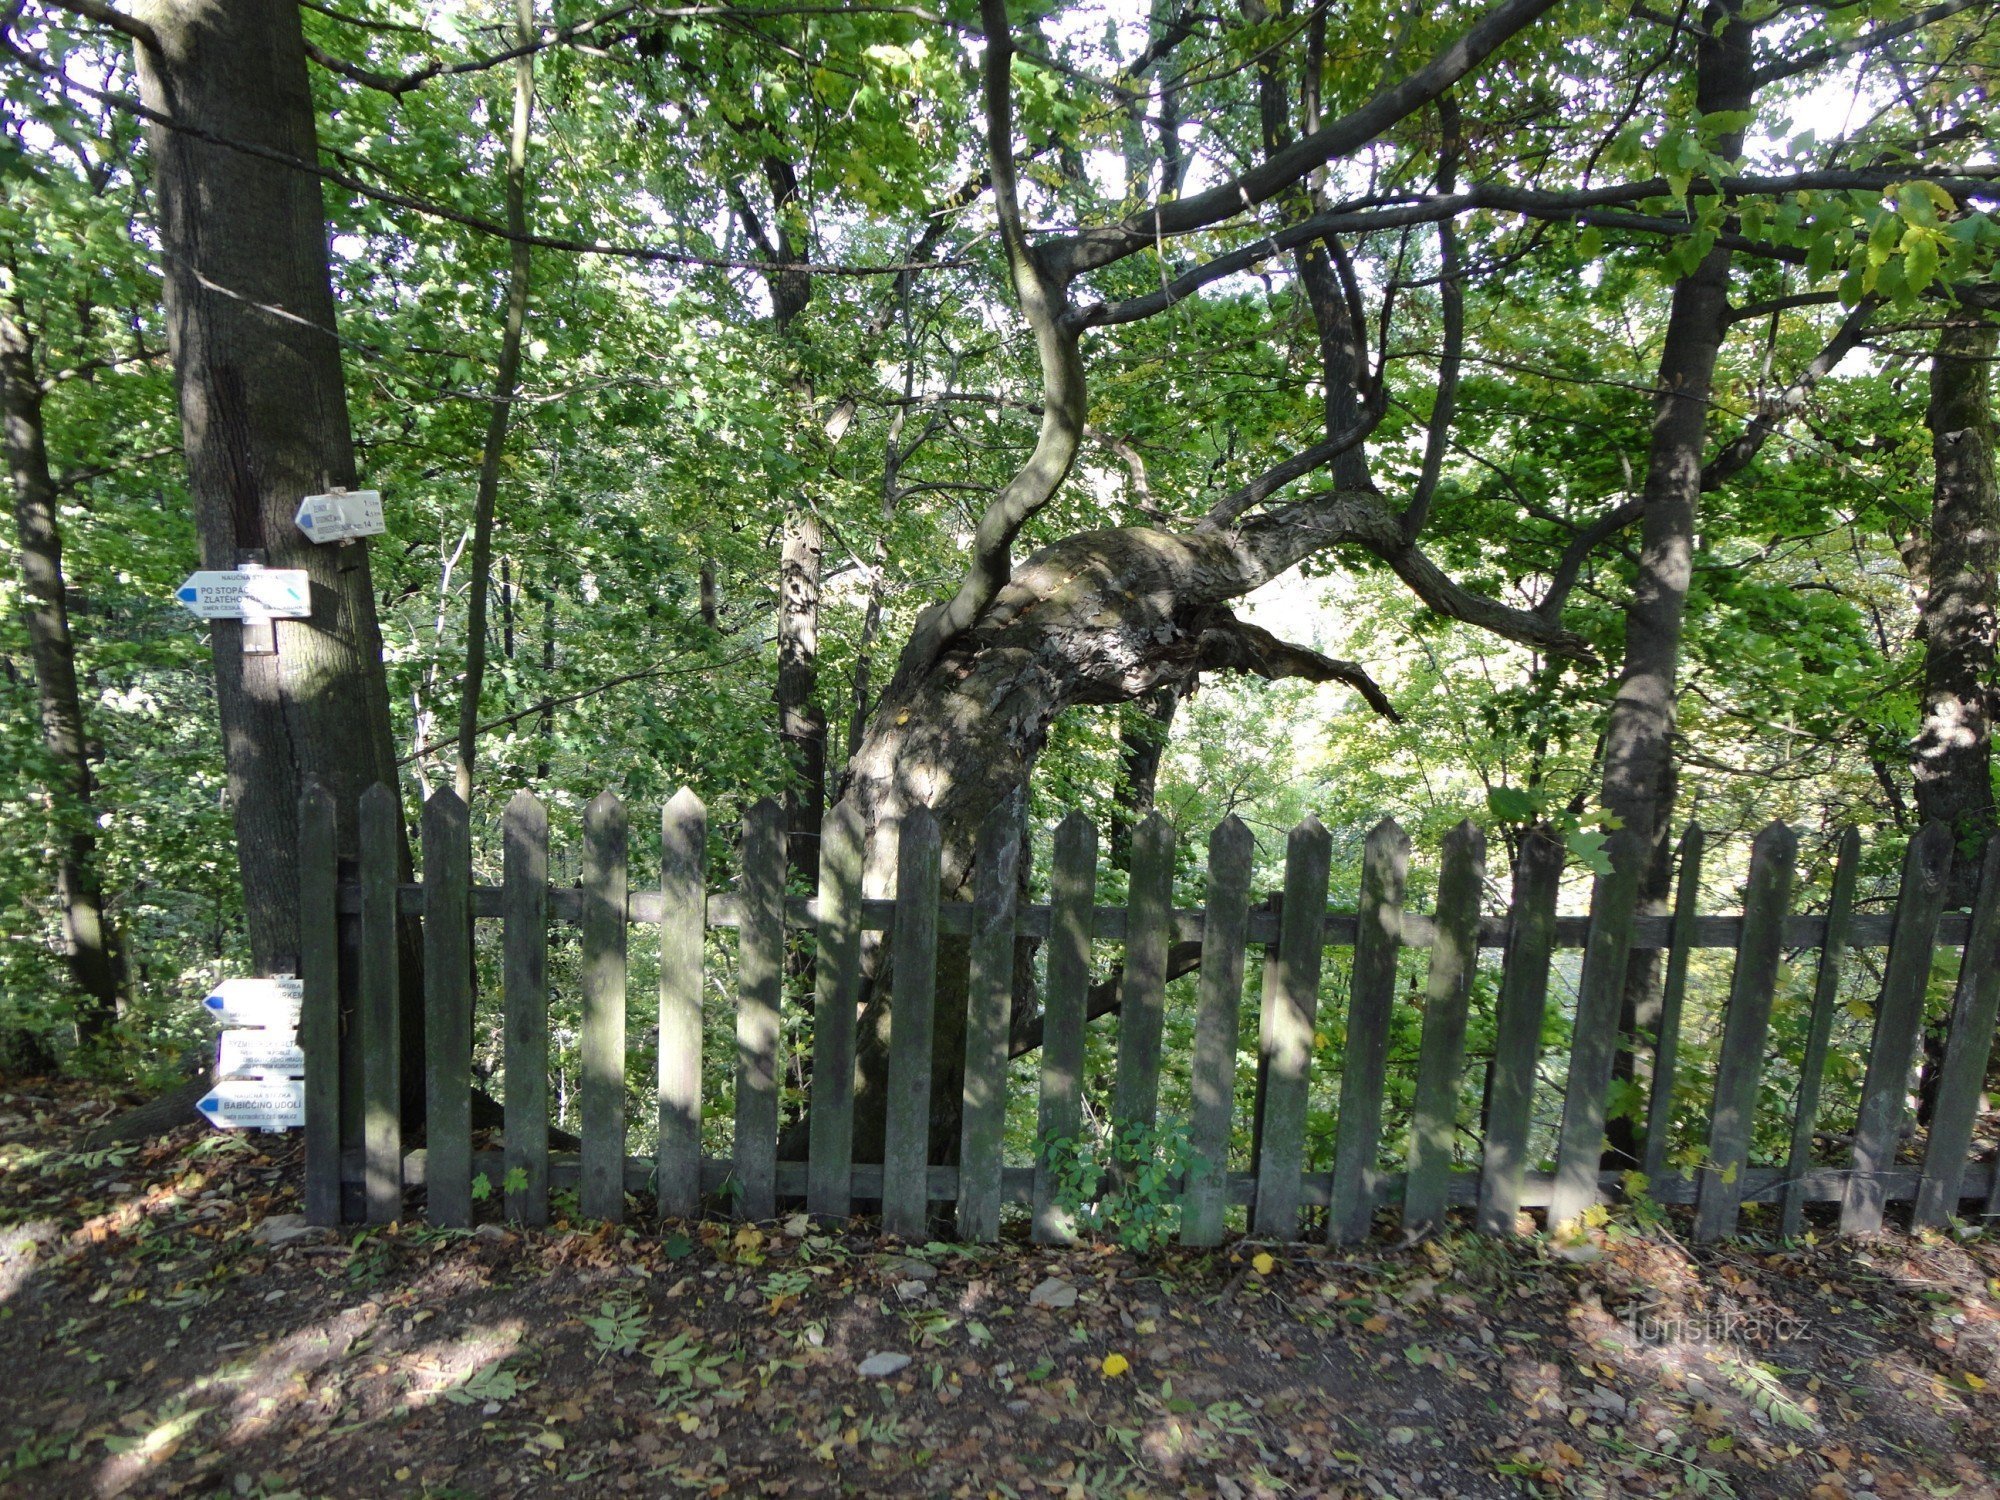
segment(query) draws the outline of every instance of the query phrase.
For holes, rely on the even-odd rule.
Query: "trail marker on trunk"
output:
[[[255,1129],[272,1131],[296,1128],[304,1124],[304,1080],[282,1079],[231,1079],[219,1081],[196,1105],[197,1111],[217,1129]]]
[[[294,977],[283,976],[272,978],[235,978],[221,981],[202,1003],[225,1026],[243,1026],[295,1030],[298,1024],[303,995],[303,981]]]
[[[373,490],[336,490],[329,494],[306,496],[295,517],[296,525],[316,543],[326,543],[385,533],[386,525],[380,492]]]
[[[309,575],[302,569],[270,569],[252,567],[226,571],[199,570],[189,575],[176,592],[176,599],[199,619],[238,619],[255,623],[284,618],[309,618],[312,612]]]

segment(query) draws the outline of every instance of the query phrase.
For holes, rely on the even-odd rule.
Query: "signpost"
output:
[[[227,1079],[218,1082],[196,1105],[197,1110],[217,1129],[281,1130],[301,1127],[304,1122],[304,1083],[302,1079]]]
[[[326,543],[385,533],[386,527],[380,492],[373,490],[337,491],[328,494],[307,496],[295,516],[296,525],[316,543]]]
[[[223,1030],[218,1039],[216,1078],[221,1079],[257,1078],[285,1079],[303,1076],[305,1065],[303,1050],[288,1032],[245,1029]]]
[[[303,569],[268,569],[252,567],[228,571],[195,571],[178,588],[175,598],[199,619],[239,619],[253,623],[283,618],[309,618],[312,612],[309,574]]]
[[[293,977],[272,978],[235,978],[222,981],[203,1001],[204,1006],[225,1026],[246,1026],[296,1031],[303,997],[303,981]]]

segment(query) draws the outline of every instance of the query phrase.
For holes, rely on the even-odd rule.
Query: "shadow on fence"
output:
[[[1176,831],[1156,814],[1134,832],[1126,905],[1098,907],[1096,832],[1078,812],[1055,829],[1049,904],[1019,903],[1020,816],[1003,806],[982,830],[971,902],[940,902],[938,824],[921,808],[901,822],[896,898],[862,899],[863,830],[849,807],[827,817],[817,898],[785,898],[784,816],[768,799],[745,815],[736,891],[708,892],[706,809],[685,789],[664,807],[658,886],[630,888],[626,808],[607,792],[585,809],[580,886],[551,888],[547,812],[524,791],[505,807],[502,885],[473,887],[468,812],[449,790],[432,795],[422,814],[422,884],[398,884],[396,794],[378,785],[361,798],[359,882],[340,883],[331,796],[309,789],[300,809],[308,1215],[331,1224],[357,1205],[371,1223],[402,1216],[406,1188],[421,1184],[432,1225],[469,1224],[476,1174],[503,1184],[506,1215],[529,1226],[547,1222],[551,1186],[575,1187],[585,1217],[622,1219],[630,1192],[652,1188],[662,1217],[688,1216],[727,1185],[739,1217],[768,1219],[785,1200],[832,1218],[878,1202],[885,1233],[920,1238],[941,1204],[953,1205],[959,1239],[995,1239],[1006,1203],[1029,1207],[1036,1239],[1060,1243],[1074,1234],[1048,1168],[1002,1164],[1016,937],[1046,942],[1037,1138],[1076,1137],[1080,1125],[1092,941],[1123,944],[1113,1127],[1156,1123],[1170,943],[1202,943],[1192,1046],[1188,1173],[1180,1184],[1182,1243],[1214,1245],[1234,1204],[1259,1238],[1298,1239],[1308,1208],[1334,1243],[1365,1237],[1381,1207],[1400,1202],[1404,1229],[1417,1231],[1466,1204],[1483,1233],[1513,1234],[1522,1209],[1544,1208],[1552,1225],[1576,1220],[1618,1184],[1602,1159],[1627,960],[1632,949],[1665,949],[1662,1013],[1653,1039],[1643,1166],[1655,1201],[1693,1204],[1698,1239],[1733,1236],[1745,1201],[1776,1202],[1782,1234],[1798,1232],[1805,1203],[1838,1201],[1843,1233],[1879,1230],[1888,1203],[1911,1201],[1916,1226],[2000,1211],[2000,1164],[1968,1160],[2000,998],[2000,840],[1989,846],[1971,916],[1943,913],[1952,840],[1935,824],[1910,841],[1892,914],[1854,913],[1859,837],[1843,836],[1826,914],[1792,913],[1796,837],[1775,823],[1755,839],[1740,917],[1696,913],[1703,835],[1693,826],[1680,846],[1677,901],[1670,917],[1637,915],[1637,850],[1615,834],[1586,919],[1556,915],[1563,846],[1540,832],[1524,838],[1504,919],[1482,916],[1486,838],[1468,822],[1444,839],[1433,914],[1405,910],[1411,842],[1392,820],[1367,835],[1357,911],[1327,910],[1331,838],[1310,816],[1288,835],[1282,900],[1252,909],[1252,835],[1233,815],[1208,838],[1205,907],[1172,907]],[[895,975],[882,1161],[853,1161],[855,1026],[814,1026],[806,1160],[778,1161],[780,1011],[788,930],[816,938],[815,1015],[855,1014],[866,932],[885,932]],[[1669,1171],[1665,1155],[1691,953],[1704,947],[1735,950],[1703,1165],[1691,1179]],[[1862,946],[1888,949],[1848,1162],[1814,1162],[1815,1127],[1846,953]],[[1748,1165],[1782,954],[1818,952],[1788,1152],[1782,1166]],[[704,934],[736,932],[734,1148],[728,1160],[701,1156]],[[549,1145],[549,922],[578,926],[581,1000],[580,1152],[552,1157]],[[501,921],[505,1151],[474,1152],[471,1109],[473,923]],[[643,923],[658,929],[657,1156],[627,1155],[627,929]],[[1581,948],[1583,956],[1553,1174],[1529,1172],[1531,1109],[1555,952]],[[958,1149],[931,1139],[934,995],[940,933],[967,939],[969,994]],[[1307,1168],[1308,1093],[1324,950],[1353,948],[1331,1170]],[[1405,1171],[1383,1172],[1383,1117],[1400,950],[1429,950]],[[1922,1165],[1897,1163],[1935,949],[1964,948]],[[1504,950],[1476,1171],[1453,1168],[1472,981],[1480,948]],[[1260,1109],[1250,1173],[1228,1172],[1246,948],[1266,951],[1257,1041]],[[405,1153],[399,1123],[398,1009],[420,1001],[425,1015],[426,1150]],[[398,915],[422,917],[424,995],[398,995]],[[348,993],[361,1039],[341,1071],[341,995]]]

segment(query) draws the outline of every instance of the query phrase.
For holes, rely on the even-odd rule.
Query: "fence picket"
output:
[[[1257,1184],[1252,1233],[1288,1241],[1298,1237],[1309,1079],[1323,952],[1326,900],[1330,874],[1331,838],[1319,821],[1309,813],[1289,834],[1279,940],[1268,961],[1260,1015],[1260,1054],[1265,1078],[1260,1148],[1256,1164]]]
[[[1149,1128],[1156,1125],[1165,991],[1172,912],[1175,828],[1156,810],[1139,824],[1132,834],[1127,911],[1126,957],[1120,987],[1117,1060],[1112,1114],[1116,1133],[1138,1124]]]
[[[1995,1032],[1996,1011],[2000,1009],[2000,864],[2000,839],[1988,839],[1952,1009],[1927,1140],[1923,1174],[1912,1216],[1913,1228],[1942,1228],[1957,1209]]]
[[[1671,922],[1659,1018],[1654,1041],[1653,1067],[1641,1168],[1650,1186],[1657,1186],[1663,1176],[1671,1133],[1673,1100],[1678,1068],[1678,1049],[1691,944],[1698,913],[1700,872],[1705,845],[1705,833],[1698,823],[1690,822],[1680,841],[1675,905]]]
[[[1772,1007],[1782,955],[1783,927],[1789,908],[1797,844],[1795,834],[1780,821],[1762,829],[1754,842],[1744,897],[1744,923],[1726,1012],[1711,1115],[1707,1160],[1699,1176],[1694,1231],[1697,1241],[1714,1241],[1733,1235],[1737,1224]]]
[[[927,808],[916,806],[903,816],[899,834],[897,901],[892,961],[891,1025],[884,1135],[882,1222],[884,1232],[913,1242],[924,1237],[928,1206],[927,1179],[934,1029],[941,838],[937,821]]]
[[[397,944],[396,884],[400,813],[395,793],[378,782],[361,795],[359,804],[360,874],[362,889],[362,1000],[360,1022],[363,1050],[364,1129],[363,1140],[366,1216],[369,1223],[388,1223],[400,1218],[402,1197],[401,1146],[400,1002]]]
[[[1548,1224],[1551,1229],[1572,1223],[1599,1200],[1599,1169],[1604,1147],[1606,1101],[1617,1045],[1620,1013],[1644,852],[1630,828],[1614,832],[1606,846],[1612,869],[1594,883],[1588,938],[1579,982],[1576,1014]]]
[[[1860,846],[1858,830],[1849,827],[1840,839],[1817,970],[1809,1028],[1801,1059],[1799,1088],[1793,1115],[1792,1133],[1784,1176],[1780,1224],[1780,1236],[1791,1239],[1801,1231],[1806,1194],[1806,1175],[1811,1166],[1815,1125],[1838,996],[1840,968],[1847,941],[1857,878]]]
[[[470,828],[467,805],[449,788],[440,788],[426,802],[422,817],[426,1086],[426,1210],[429,1223],[439,1227],[468,1227],[472,1216],[471,1055],[473,1024],[471,985]]]
[[[969,958],[968,1018],[966,1027],[957,1230],[960,1239],[976,1243],[997,1240],[1000,1215],[1012,996],[1017,884],[1023,849],[1021,801],[1011,796],[990,814],[981,830],[975,852],[974,919]]]
[[[1235,1062],[1248,923],[1249,889],[1255,846],[1248,827],[1232,813],[1217,825],[1209,840],[1206,907],[1190,1080],[1192,1107],[1189,1134],[1189,1168],[1183,1188],[1181,1243],[1191,1246],[1211,1246],[1221,1241],[1227,1198],[1227,1170],[1235,1081]]]
[[[1054,831],[1051,885],[1051,934],[1048,942],[1033,1201],[1033,1234],[1037,1244],[1069,1244],[1075,1237],[1071,1214],[1056,1202],[1053,1175],[1046,1157],[1047,1143],[1059,1140],[1077,1143],[1081,1127],[1081,1091],[1090,955],[1096,883],[1097,832],[1081,811],[1071,811]]]
[[[850,1213],[856,1025],[855,1013],[860,981],[862,876],[866,844],[865,822],[857,805],[843,800],[823,821],[819,864],[816,979],[813,1037],[813,1066],[809,1121],[807,1208],[812,1214],[843,1219]]]
[[[706,905],[707,818],[703,802],[685,786],[663,808],[657,1066],[658,1153],[656,1171],[659,1213],[663,1217],[689,1217],[698,1212],[700,1185],[702,1045],[702,983]]]
[[[547,993],[548,819],[543,803],[524,790],[512,796],[503,815],[503,976],[506,1176],[505,1209],[510,1218],[533,1228],[548,1223],[548,997]]]
[[[736,1022],[737,1056],[733,1154],[737,1192],[736,1216],[751,1221],[773,1218],[776,1211],[776,1140],[778,1124],[779,1031],[784,955],[784,886],[786,817],[780,803],[766,797],[751,806],[742,823],[741,878],[742,925],[739,929],[739,989]]]
[[[1881,1230],[1886,1192],[1879,1175],[1893,1165],[1909,1078],[1921,1026],[1926,991],[1951,860],[1952,838],[1948,825],[1932,821],[1912,839],[1906,856],[1889,955],[1879,1000],[1853,1142],[1850,1175],[1842,1204],[1840,1227],[1843,1234],[1872,1233]]]
[[[1555,930],[1556,907],[1565,847],[1544,824],[1530,829],[1523,839],[1515,871],[1500,992],[1497,1000],[1494,1051],[1488,1074],[1483,1152],[1476,1220],[1481,1232],[1495,1237],[1514,1234],[1521,1197]]]
[[[1373,1217],[1373,1179],[1378,1151],[1388,1045],[1402,927],[1402,909],[1410,852],[1410,839],[1393,819],[1385,819],[1370,832],[1364,846],[1362,879],[1347,1023],[1347,1047],[1340,1088],[1327,1237],[1331,1244],[1366,1238]]]
[[[1485,867],[1486,835],[1468,820],[1451,830],[1444,840],[1436,907],[1436,936],[1430,954],[1403,1213],[1406,1234],[1417,1234],[1442,1219],[1446,1207],[1456,1131],[1457,1104],[1464,1070],[1467,1021],[1472,981],[1477,967],[1477,945]]]
[[[586,1218],[617,1221],[624,1216],[623,1170],[626,1146],[625,1079],[627,980],[628,831],[625,804],[607,789],[585,807],[583,825],[583,907],[581,925],[582,1022],[580,1101],[581,1128],[579,1209]]]
[[[318,781],[310,781],[300,796],[299,843],[302,1002],[298,1038],[305,1062],[304,1102],[305,1210],[310,1224],[337,1225],[341,1222],[338,883],[335,807],[331,794]]]

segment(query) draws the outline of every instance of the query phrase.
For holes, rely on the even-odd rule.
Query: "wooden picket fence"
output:
[[[420,1183],[430,1224],[470,1224],[476,1173],[502,1184],[509,1219],[545,1224],[551,1185],[576,1184],[584,1216],[622,1219],[630,1192],[652,1191],[661,1217],[691,1216],[726,1186],[738,1217],[766,1220],[787,1202],[835,1220],[872,1201],[887,1235],[922,1237],[950,1203],[961,1240],[995,1239],[1005,1203],[1028,1206],[1036,1239],[1060,1243],[1072,1234],[1047,1168],[1002,1164],[1016,936],[1046,943],[1037,1138],[1079,1135],[1092,942],[1123,944],[1113,1121],[1156,1123],[1169,943],[1201,941],[1180,1239],[1191,1246],[1218,1243],[1231,1205],[1246,1205],[1253,1236],[1292,1240],[1314,1207],[1334,1243],[1368,1235],[1379,1207],[1400,1201],[1403,1226],[1420,1230],[1464,1204],[1483,1233],[1513,1234],[1523,1207],[1568,1223],[1616,1188],[1601,1159],[1629,950],[1666,949],[1644,1164],[1655,1200],[1693,1205],[1698,1238],[1734,1235],[1744,1201],[1776,1202],[1782,1234],[1798,1232],[1805,1203],[1838,1201],[1843,1232],[1880,1229],[1888,1202],[1913,1200],[1916,1225],[2000,1212],[2000,1163],[1968,1160],[2000,1001],[2000,839],[1989,848],[1971,915],[1944,912],[1952,838],[1936,824],[1910,841],[1893,912],[1855,913],[1859,838],[1844,835],[1825,914],[1792,913],[1796,837],[1775,823],[1754,840],[1741,915],[1697,915],[1702,831],[1684,837],[1672,915],[1635,916],[1640,851],[1615,834],[1586,919],[1556,915],[1564,849],[1550,836],[1524,839],[1506,918],[1484,918],[1485,836],[1468,822],[1445,838],[1433,914],[1404,910],[1411,843],[1392,820],[1367,835],[1358,911],[1327,910],[1331,837],[1310,817],[1289,833],[1282,899],[1252,907],[1253,837],[1232,815],[1208,839],[1205,908],[1172,907],[1175,829],[1155,814],[1133,832],[1126,905],[1098,906],[1096,830],[1075,812],[1054,830],[1049,904],[1019,903],[1020,816],[1003,806],[982,831],[971,902],[940,902],[938,826],[922,809],[902,820],[895,899],[863,900],[860,819],[844,805],[826,819],[817,899],[785,898],[784,815],[767,799],[743,818],[736,890],[708,892],[706,809],[685,789],[664,807],[658,888],[631,888],[626,808],[607,793],[585,809],[580,885],[551,887],[546,809],[524,792],[505,807],[503,884],[473,887],[468,811],[449,790],[432,795],[422,815],[422,883],[399,884],[396,794],[379,785],[360,799],[358,881],[341,881],[331,797],[310,789],[300,815],[308,1214],[339,1223],[345,1184],[371,1223],[404,1217],[406,1189]],[[1689,956],[1698,948],[1735,949],[1704,1167],[1689,1181],[1664,1164]],[[1814,1130],[1846,952],[1888,948],[1852,1148],[1842,1163],[1814,1161]],[[1788,1154],[1782,1167],[1747,1164],[1782,955],[1817,949],[1817,972]],[[885,932],[893,967],[886,1137],[880,1163],[853,1161],[855,1028],[823,1021],[856,1012],[865,931]],[[475,1155],[470,1110],[473,922],[503,923],[504,1152]],[[580,1152],[550,1155],[547,949],[551,920],[581,928]],[[734,1148],[728,1161],[701,1157],[704,935],[736,929]],[[627,930],[651,924],[659,934],[656,1160],[626,1154]],[[788,929],[817,937],[807,1160],[779,1161],[779,1039]],[[929,1137],[935,977],[940,932],[970,939],[962,1130],[955,1154]],[[1309,1074],[1323,954],[1330,945],[1354,949],[1331,1171],[1308,1170],[1305,1152]],[[1528,1172],[1531,1109],[1554,952],[1584,950],[1554,1173]],[[1382,1121],[1400,948],[1430,951],[1406,1171],[1382,1171]],[[1505,950],[1477,1170],[1452,1167],[1471,984],[1480,948]],[[1898,1164],[1934,951],[1965,949],[1923,1162]],[[1246,947],[1266,950],[1259,1020],[1261,1114],[1251,1173],[1227,1172]],[[398,1014],[405,999],[424,1007],[428,1149],[406,1154],[400,1136]],[[424,994],[398,995],[398,915],[422,917]],[[342,1088],[358,1091],[359,1130],[342,1142]],[[341,1071],[342,994],[359,1037]]]

